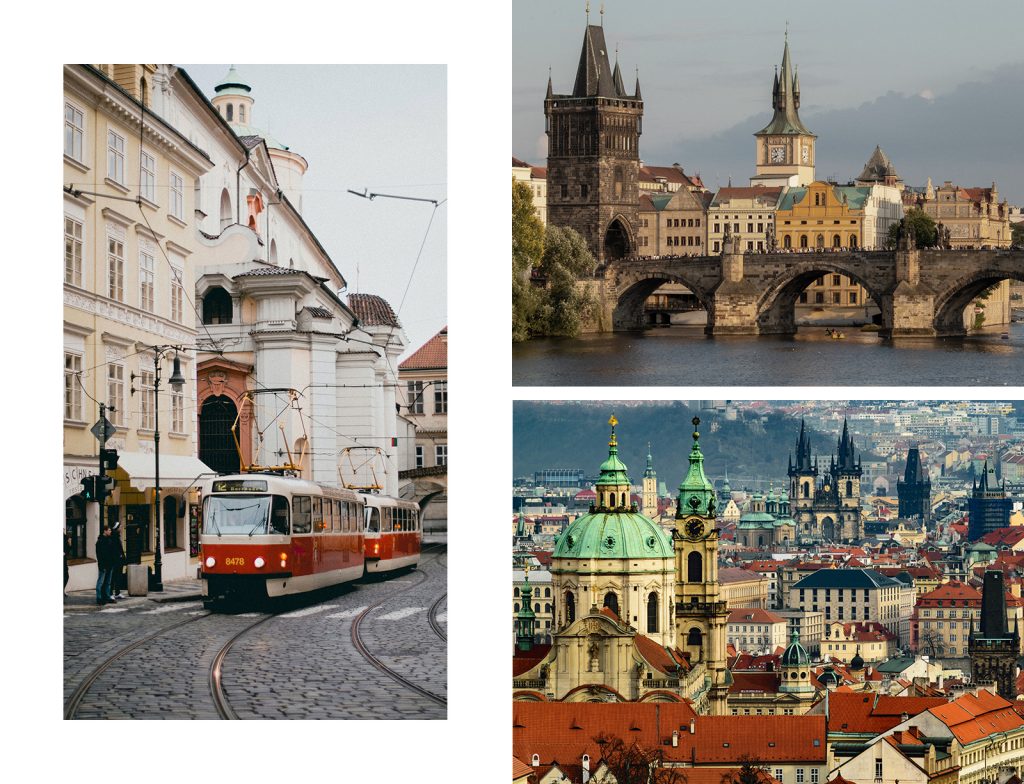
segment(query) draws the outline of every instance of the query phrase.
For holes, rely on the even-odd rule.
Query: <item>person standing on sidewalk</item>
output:
[[[114,602],[110,594],[111,580],[115,564],[117,560],[117,552],[113,541],[110,526],[104,526],[103,530],[96,542],[96,557],[98,569],[98,575],[96,587],[96,603],[100,605]]]
[[[123,574],[123,569],[126,562],[125,554],[120,537],[120,523],[114,523],[111,528],[111,540],[114,547],[115,559],[112,569],[111,587],[113,600],[119,600],[125,598],[121,594],[121,585]]]
[[[69,573],[68,560],[72,550],[72,540],[66,530],[64,532],[64,591],[66,596],[66,587],[69,581]]]

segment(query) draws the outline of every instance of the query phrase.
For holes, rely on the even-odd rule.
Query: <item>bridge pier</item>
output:
[[[713,291],[714,318],[709,318],[705,333],[711,335],[756,335],[760,333],[757,317],[757,310],[760,293],[754,284],[744,278],[744,255],[739,249],[739,243],[731,238],[727,238],[720,262],[721,283]]]
[[[920,250],[912,245],[902,245],[895,253],[896,286],[883,296],[883,301],[879,305],[882,312],[882,327],[880,331],[881,337],[934,337],[935,293],[930,287],[920,281]]]

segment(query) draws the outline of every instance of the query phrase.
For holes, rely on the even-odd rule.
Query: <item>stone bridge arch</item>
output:
[[[1024,261],[1018,253],[1016,262],[1007,256],[993,256],[976,269],[945,283],[937,292],[935,297],[933,326],[937,336],[963,336],[967,331],[963,322],[963,312],[977,297],[987,289],[1003,280],[1008,279],[1024,282]]]
[[[863,288],[882,312],[882,331],[887,333],[885,298],[896,283],[890,267],[876,265],[872,270],[870,257],[859,254],[814,253],[787,255],[781,269],[770,276],[764,276],[759,286],[761,291],[756,307],[758,330],[759,334],[792,334],[796,332],[795,307],[801,293],[818,278],[830,274],[845,275]]]
[[[613,329],[618,330],[641,328],[646,326],[644,304],[648,297],[664,284],[671,283],[682,285],[692,292],[702,307],[707,311],[709,328],[714,324],[714,299],[713,294],[698,274],[687,274],[663,268],[646,266],[642,269],[630,270],[615,276],[614,287],[616,294],[612,315]]]

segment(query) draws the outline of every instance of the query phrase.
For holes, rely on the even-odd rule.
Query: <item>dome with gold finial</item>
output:
[[[558,538],[553,557],[578,559],[673,558],[673,547],[670,539],[658,524],[641,514],[631,500],[630,483],[627,466],[618,458],[618,444],[615,428],[618,422],[613,414],[609,421],[611,436],[609,440],[609,456],[601,465],[599,478],[595,487],[596,501],[590,512],[574,521]]]

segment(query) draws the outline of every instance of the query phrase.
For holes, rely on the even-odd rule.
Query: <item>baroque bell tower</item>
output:
[[[548,145],[547,182],[547,214],[549,224],[572,228],[581,234],[599,264],[635,254],[639,206],[639,137],[642,132],[643,105],[638,77],[633,95],[626,94],[617,58],[613,71],[610,65],[603,26],[589,25],[589,2],[588,19],[574,87],[571,94],[554,94],[550,77],[544,104]]]
[[[708,699],[709,712],[713,715],[725,715],[729,681],[726,651],[726,628],[728,613],[725,601],[721,599],[718,577],[718,531],[716,527],[716,497],[713,486],[704,473],[698,432],[699,418],[693,417],[693,445],[689,457],[689,470],[679,489],[675,513],[676,526],[672,531],[675,560],[675,620],[677,646],[688,655],[692,666],[699,662],[704,664],[711,683]]]

